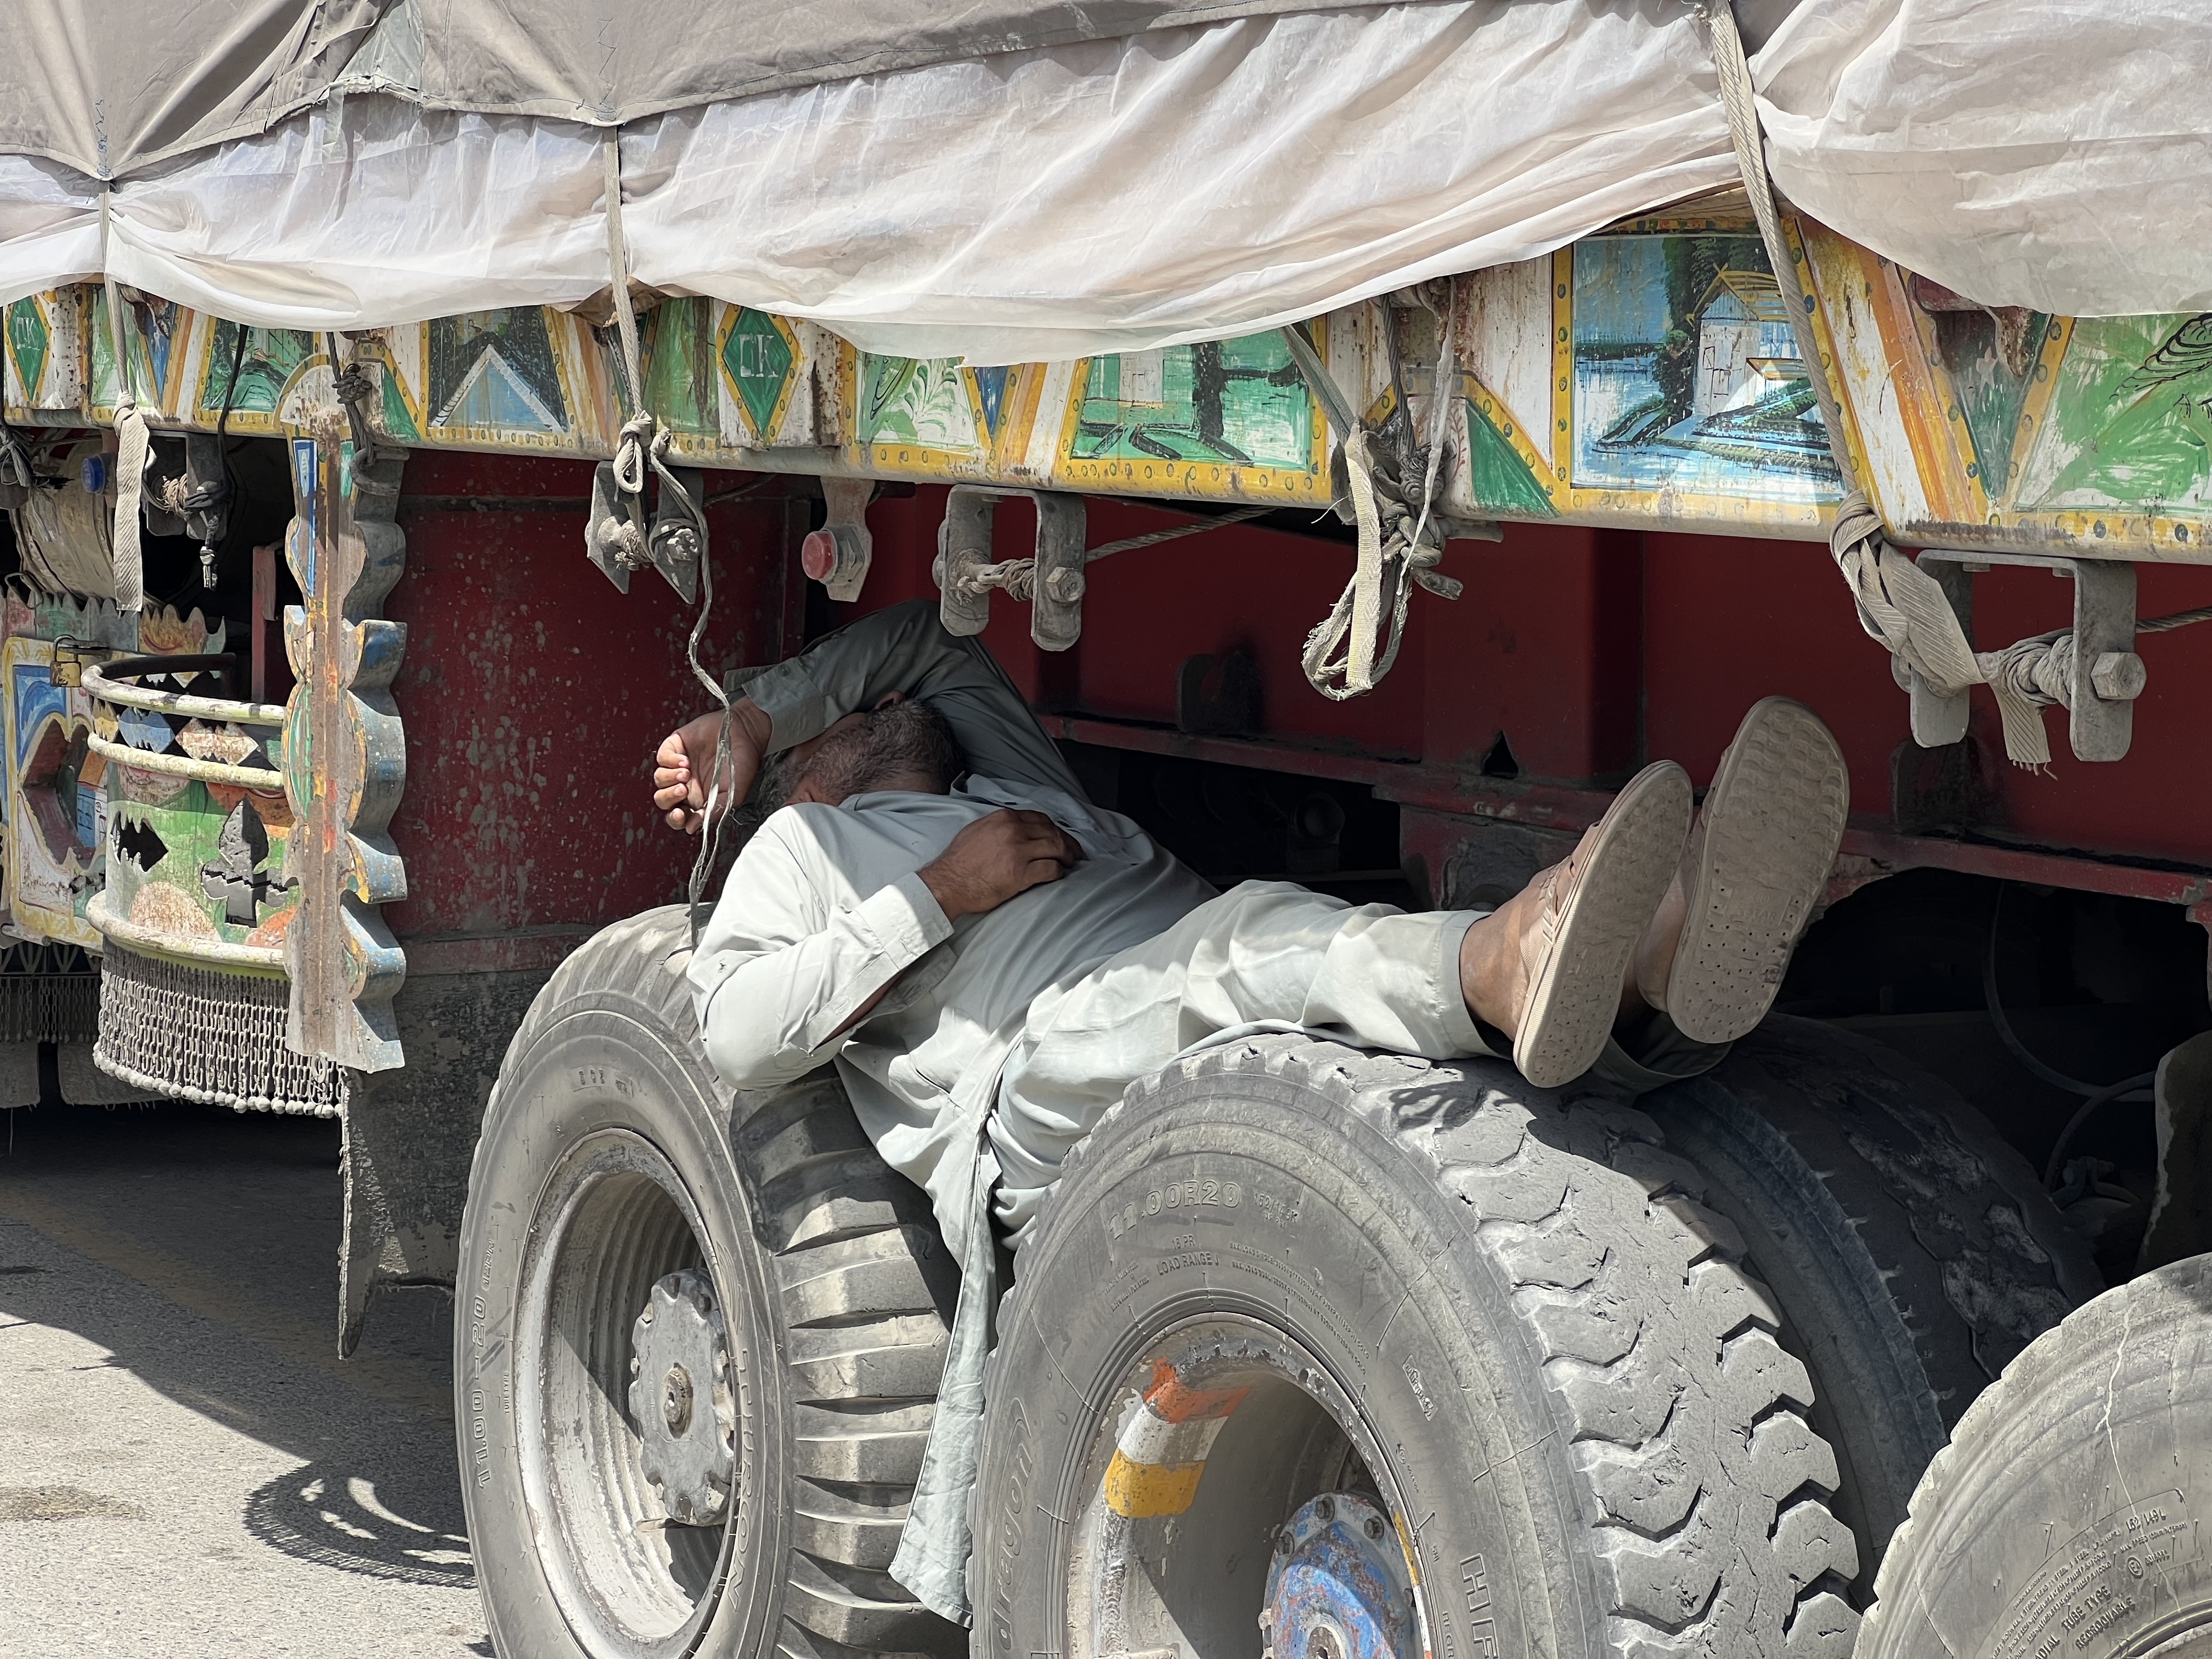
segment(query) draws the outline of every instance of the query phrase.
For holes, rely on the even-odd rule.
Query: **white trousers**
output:
[[[1457,960],[1466,931],[1487,911],[1407,913],[1381,903],[1358,906],[1287,883],[1247,882],[1195,908],[1171,928],[1041,993],[1030,1005],[1024,1032],[1006,1058],[988,1132],[1001,1172],[994,1217],[1017,1249],[1068,1154],[1132,1084],[1223,1031],[1268,1021],[1292,1025],[1356,1046],[1441,1060],[1510,1054],[1510,1040],[1474,1019],[1462,997]],[[1612,1040],[1591,1075],[1632,1095],[1711,1068],[1728,1048],[1689,1041],[1658,1014]]]

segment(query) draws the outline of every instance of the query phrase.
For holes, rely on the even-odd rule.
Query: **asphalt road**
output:
[[[335,1123],[170,1104],[140,1108],[46,1107],[0,1113],[0,1659],[63,1659],[109,1654],[191,1659],[307,1655],[342,1659],[457,1659],[490,1654],[463,1529],[451,1419],[450,1302],[438,1291],[412,1291],[380,1302],[355,1358],[337,1358],[338,1133]]]

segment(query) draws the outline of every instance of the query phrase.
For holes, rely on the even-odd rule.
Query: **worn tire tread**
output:
[[[793,1407],[793,1455],[788,1501],[796,1518],[777,1650],[798,1659],[869,1659],[890,1654],[965,1655],[967,1632],[921,1607],[884,1571],[904,1522],[942,1371],[956,1273],[937,1234],[926,1196],[884,1164],[858,1123],[841,1084],[823,1072],[782,1089],[733,1094],[715,1081],[716,1098],[732,1109],[732,1140],[760,1240],[774,1258],[781,1301],[773,1321]],[[576,1000],[617,990],[711,1079],[685,975],[690,946],[686,907],[672,904],[608,926],[568,957],[551,977],[511,1040],[509,1054],[520,1054],[564,1017]]]
[[[2085,1304],[2029,1345],[1968,1408],[1920,1481],[1876,1579],[1876,1599],[1865,1614],[1859,1651],[1869,1659],[1899,1659],[1944,1650],[1940,1638],[1925,1627],[1925,1586],[1917,1581],[1926,1570],[1941,1563],[1948,1533],[1971,1527],[1979,1507],[1981,1525],[2022,1527],[2040,1536],[2043,1516],[1988,1514],[1987,1462],[2004,1455],[2007,1433],[2100,1396],[2109,1415],[2116,1393],[2141,1380],[2123,1371],[2128,1358],[2166,1341],[2166,1361],[2151,1365],[2149,1376],[2165,1375],[2168,1409],[2179,1401],[2189,1413],[2173,1425],[2176,1437],[2190,1433],[2189,1422],[2212,1427],[2212,1387],[2203,1381],[2212,1368],[2212,1254],[2156,1268]],[[2142,1492],[2174,1481],[2194,1488],[2176,1443],[2172,1466],[2136,1470]]]
[[[1837,1480],[1834,1458],[1801,1414],[1812,1393],[1805,1368],[1771,1340],[1779,1321],[1766,1291],[1741,1267],[1735,1229],[1705,1205],[1695,1167],[1668,1151],[1651,1118],[1607,1097],[1572,1097],[1532,1088],[1492,1063],[1435,1064],[1290,1035],[1243,1040],[1189,1057],[1133,1085],[1064,1164],[1060,1191],[1068,1192],[1095,1146],[1147,1111],[1164,1087],[1258,1072],[1304,1085],[1389,1136],[1414,1169],[1464,1205],[1463,1234],[1505,1285],[1546,1377],[1549,1410],[1571,1443],[1585,1545],[1597,1565],[1613,1653],[1648,1659],[1784,1651],[1838,1659],[1850,1654],[1857,1618],[1837,1592],[1856,1571],[1856,1541],[1824,1504]],[[1017,1328],[1024,1291],[1018,1267],[1000,1328]]]
[[[2065,1224],[2024,1158],[1957,1092],[1886,1044],[1814,1021],[1777,1014],[1739,1044],[1719,1068],[1649,1096],[1644,1103],[1675,1144],[1699,1159],[1710,1177],[1709,1201],[1729,1212],[1753,1237],[1750,1252],[1781,1297],[1796,1351],[1826,1373],[1823,1427],[1844,1454],[1847,1506],[1867,1547],[1863,1595],[1917,1480],[1954,1425],[2012,1356],[2100,1287],[2087,1245]]]

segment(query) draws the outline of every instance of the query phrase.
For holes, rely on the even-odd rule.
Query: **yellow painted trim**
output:
[[[757,313],[772,324],[791,354],[793,368],[779,391],[765,429],[755,426],[750,411],[725,362],[726,344],[737,319],[748,307],[722,302],[723,317],[714,333],[714,363],[718,386],[726,391],[743,427],[752,433],[763,447],[775,447],[800,379],[811,369],[810,360],[790,323],[776,313]]]
[[[1047,370],[1043,365],[1018,365],[1010,369],[1007,388],[1002,397],[1002,428],[996,439],[998,465],[1018,470],[1028,453],[1042,404]]]
[[[1757,221],[1747,207],[1742,212],[1717,215],[1688,215],[1662,211],[1616,222],[1594,234],[1590,240],[1613,236],[1704,234],[1758,234]]]
[[[2015,489],[2027,471],[2036,440],[2044,431],[2058,384],[2064,357],[2076,331],[2073,318],[2048,317],[2045,332],[2017,422],[2009,458],[2006,490],[1999,507],[2008,520],[2014,520]]]
[[[1070,374],[1058,441],[1054,448],[1054,477],[1060,477],[1063,469],[1077,464],[1073,461],[1073,444],[1079,427],[1081,409],[1087,386],[1091,359],[1087,357],[1075,362]]]
[[[1152,1464],[1133,1462],[1117,1449],[1109,1465],[1103,1485],[1103,1496],[1111,1512],[1127,1518],[1148,1518],[1185,1514],[1193,1505],[1206,1465],[1203,1462],[1181,1464]]]
[[[1651,529],[1728,533],[1733,530],[1782,531],[1824,530],[1834,521],[1837,502],[1832,499],[1813,501],[1762,501],[1734,496],[1582,488],[1572,490],[1570,504],[1561,511],[1577,516],[1612,514]]]
[[[1573,436],[1572,380],[1572,322],[1573,258],[1571,244],[1555,252],[1553,258],[1552,354],[1553,388],[1553,404],[1554,465],[1547,470],[1540,462],[1539,476],[1547,471],[1557,483],[1549,491],[1556,506],[1571,498]]]
[[[1912,303],[1898,266],[1868,253],[1862,259],[1875,262],[1870,275],[1870,308],[1881,333],[1902,422],[1924,492],[1933,510],[1950,522],[1978,524],[1988,521],[1988,503],[1977,477],[1968,477],[1966,470],[1972,453],[1971,434],[1965,430],[1958,404],[1929,337],[1922,332],[1918,307]]]
[[[921,445],[884,443],[866,446],[866,453],[872,465],[919,477],[955,479],[981,478],[993,476],[992,459],[988,453],[945,451]]]
[[[1820,362],[1817,368],[1826,380],[1833,401],[1844,417],[1844,443],[1856,477],[1870,479],[1875,476],[1864,437],[1848,385],[1841,373],[1840,360],[1828,322],[1828,300],[1821,290],[1821,265],[1801,222],[1793,215],[1783,215],[1784,234],[1795,259],[1801,261],[1804,284],[1814,297],[1811,321]],[[1854,245],[1822,232],[1823,253],[1861,252]],[[1832,508],[1824,515],[1824,523],[1833,522]]]
[[[866,450],[859,442],[858,400],[858,348],[841,337],[834,337],[836,362],[836,373],[840,388],[842,429],[837,435],[838,446],[849,453],[864,455]]]
[[[2087,509],[1993,514],[1988,526],[1944,520],[1919,521],[1898,527],[1912,543],[1948,541],[1967,548],[1974,544],[1977,532],[1991,528],[2008,532],[2021,532],[2051,544],[2043,550],[2063,556],[2131,556],[2170,562],[2212,562],[2212,513],[2196,520]]]
[[[1560,505],[1561,495],[1552,465],[1532,444],[1526,435],[1525,422],[1513,412],[1502,398],[1489,388],[1473,371],[1462,370],[1462,395],[1489,422],[1492,427],[1512,448],[1557,508]]]
[[[1933,450],[1933,433],[1941,432],[1948,447],[1948,466],[1936,463],[1944,485],[1944,504],[1956,514],[1960,495],[1964,497],[1966,522],[1987,523],[1993,516],[1986,487],[1982,479],[1978,453],[1955,379],[1943,361],[1934,319],[1912,300],[1906,284],[1910,276],[1887,261],[1881,261],[1885,289],[1909,334],[1909,343],[1917,349],[1917,364],[1932,397],[1933,409],[1923,414]],[[1927,457],[1917,454],[1927,483]],[[1885,317],[1885,338],[1890,320]]]

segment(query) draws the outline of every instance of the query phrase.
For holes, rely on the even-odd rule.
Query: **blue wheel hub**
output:
[[[1388,1514],[1366,1497],[1338,1492],[1316,1498],[1300,1509],[1278,1533],[1261,1620],[1269,1659],[1424,1659],[1424,1644],[1418,1625],[1416,1596],[1405,1553]]]

